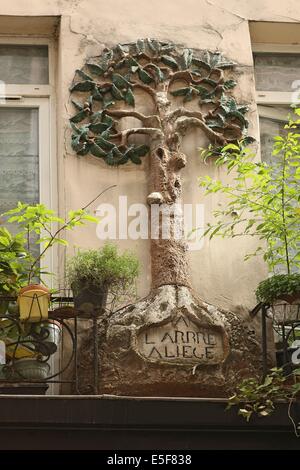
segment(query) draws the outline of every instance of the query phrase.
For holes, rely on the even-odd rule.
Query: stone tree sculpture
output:
[[[244,138],[247,126],[247,106],[238,104],[230,92],[237,85],[230,75],[235,65],[217,52],[200,52],[151,39],[140,40],[136,42],[104,50],[101,56],[87,62],[82,70],[78,70],[70,92],[84,97],[72,101],[78,112],[71,118],[72,132],[72,147],[80,157],[90,154],[103,160],[109,165],[139,164],[147,154],[150,162],[148,203],[174,207],[181,203],[182,184],[180,174],[186,163],[186,156],[181,149],[182,138],[193,128],[200,128],[213,146],[219,147]],[[232,346],[231,330],[233,322],[239,322],[235,314],[223,312],[197,298],[191,289],[186,252],[186,245],[183,239],[181,217],[170,210],[170,236],[151,239],[152,290],[147,298],[114,314],[110,319],[102,354],[102,391],[111,393],[148,394],[204,394],[209,386],[212,393],[220,395],[234,359],[228,352],[245,344],[243,327],[236,337],[236,345]],[[151,98],[153,112],[146,115],[136,108],[136,97],[145,93]],[[134,126],[127,127],[128,118],[134,118]],[[136,135],[144,136],[144,142],[137,143]]]

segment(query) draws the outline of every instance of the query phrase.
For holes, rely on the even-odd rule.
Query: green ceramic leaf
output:
[[[176,61],[173,57],[167,55],[163,55],[161,58],[161,61],[166,65],[174,69],[178,69],[178,65]]]
[[[231,79],[230,79],[226,81],[225,81],[223,85],[224,89],[226,90],[231,89],[235,87],[237,83],[235,80]]]
[[[92,144],[90,148],[90,152],[95,156],[101,158],[107,157],[106,156],[106,152],[105,152],[95,143],[93,144]]]
[[[85,119],[87,117],[88,113],[88,111],[83,110],[81,111],[80,111],[69,120],[74,123],[78,123]]]
[[[128,89],[125,94],[125,101],[128,105],[133,106],[135,105],[135,101],[133,92],[132,92],[131,88],[128,88]]]
[[[140,68],[139,67],[138,74],[140,79],[143,83],[148,84],[152,82],[153,80],[153,78],[144,70]]]
[[[180,88],[176,90],[170,92],[174,96],[184,96],[188,94],[191,88],[189,87],[183,87],[185,88]]]
[[[81,103],[77,102],[74,100],[72,100],[72,103],[78,111],[80,111],[84,109],[83,105]]]
[[[115,147],[115,145],[102,137],[101,138],[100,136],[95,139],[96,144],[100,146],[104,149],[106,150],[110,150]]]
[[[185,69],[188,69],[190,66],[192,62],[193,57],[193,53],[191,49],[184,49],[182,56],[183,67],[181,68]]]
[[[149,146],[145,145],[141,145],[134,148],[134,152],[137,156],[141,157],[146,155],[149,151],[150,150]]]
[[[113,84],[111,89],[111,93],[114,98],[118,100],[120,100],[124,99],[124,97],[120,90]]]
[[[71,92],[76,91],[84,91],[82,92],[90,91],[94,89],[96,85],[95,82],[86,80],[88,81],[79,82],[75,83],[70,89]]]
[[[129,158],[130,158],[133,163],[137,164],[141,164],[142,162],[141,158],[133,151],[130,154]]]
[[[113,74],[112,77],[112,81],[115,86],[119,88],[126,88],[131,85],[130,84],[122,75],[118,74]]]
[[[97,134],[101,134],[102,133],[108,129],[108,125],[104,123],[95,123],[97,124],[92,124],[90,125],[90,129],[93,133]]]
[[[91,77],[83,71],[78,69],[77,68],[76,72],[82,79],[90,81],[93,81],[93,78]]]
[[[98,76],[102,76],[105,70],[103,68],[96,64],[92,63],[88,63],[86,64],[90,71],[94,74]]]

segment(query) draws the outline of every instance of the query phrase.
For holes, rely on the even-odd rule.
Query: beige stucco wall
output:
[[[120,42],[133,41],[140,37],[154,37],[158,39],[180,43],[193,48],[219,50],[238,63],[239,84],[234,93],[240,102],[250,103],[250,133],[258,138],[258,129],[254,90],[251,45],[248,20],[286,22],[300,22],[300,0],[288,0],[284,2],[277,0],[165,0],[115,0],[111,2],[100,0],[14,0],[8,2],[0,0],[0,15],[23,16],[61,16],[57,42],[56,100],[57,106],[57,143],[59,207],[62,214],[66,209],[80,207],[108,185],[117,183],[117,187],[102,197],[101,202],[117,203],[118,194],[128,195],[128,203],[144,202],[147,194],[147,161],[140,167],[129,164],[120,168],[112,168],[92,157],[78,159],[70,149],[69,141],[70,135],[68,119],[73,111],[68,90],[73,78],[75,69],[82,67],[88,57],[99,55],[104,47]],[[243,239],[206,241],[204,247],[199,251],[190,252],[189,256],[194,289],[206,300],[222,307],[235,309],[255,306],[253,291],[258,283],[266,274],[266,268],[261,260],[243,261],[244,254],[250,251],[255,241],[245,238]],[[224,170],[215,168],[212,164],[202,164],[196,148],[202,143],[200,134],[195,133],[186,138],[184,145],[188,158],[188,164],[183,173],[185,202],[194,203],[204,202],[202,191],[197,187],[197,176],[205,174],[224,177]],[[149,242],[141,240],[133,241],[121,240],[120,246],[136,250],[141,260],[142,271],[138,284],[139,294],[143,296],[150,290],[150,265]],[[71,244],[84,247],[100,246],[102,242],[97,239],[94,226],[70,234]],[[43,22],[25,21],[23,33],[39,35],[49,34],[46,18]],[[212,211],[220,201],[219,196],[205,199],[205,220],[209,220]],[[4,19],[2,33],[20,32],[22,27],[11,19]]]

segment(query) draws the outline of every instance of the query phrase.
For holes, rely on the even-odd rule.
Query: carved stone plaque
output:
[[[152,362],[165,362],[177,364],[200,364],[213,365],[220,364],[225,358],[227,354],[222,331],[216,326],[211,325],[203,326],[197,324],[184,316],[180,316],[162,325],[150,327],[139,333],[137,337],[137,352],[145,359]]]

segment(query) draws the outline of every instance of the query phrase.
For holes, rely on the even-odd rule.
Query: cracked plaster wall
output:
[[[276,0],[254,0],[250,1],[230,0],[170,0],[116,0],[112,2],[101,0],[17,0],[9,2],[0,0],[0,15],[25,16],[60,16],[61,20],[58,34],[56,83],[59,199],[60,211],[80,207],[95,196],[102,189],[111,184],[117,184],[118,188],[101,198],[101,202],[117,203],[118,194],[128,195],[128,203],[144,202],[147,194],[147,161],[140,167],[127,165],[115,170],[92,157],[78,159],[70,149],[68,119],[73,111],[68,90],[73,78],[75,69],[82,67],[87,58],[99,54],[104,47],[120,42],[128,42],[141,37],[155,37],[161,40],[172,41],[200,49],[220,50],[228,57],[238,63],[238,85],[234,93],[238,101],[250,104],[250,133],[256,137],[258,132],[256,106],[254,100],[254,87],[251,46],[248,20],[287,22],[300,22],[300,0],[290,0],[283,2]],[[207,240],[201,251],[192,251],[189,256],[194,289],[207,301],[223,307],[237,310],[253,306],[255,301],[253,291],[258,283],[266,274],[266,269],[261,260],[254,259],[245,263],[242,257],[253,248],[254,240]],[[188,165],[184,172],[184,200],[188,203],[203,203],[203,196],[197,185],[197,176],[205,173],[223,178],[224,171],[201,163],[196,148],[206,143],[201,134],[190,134],[183,145],[188,157]],[[138,284],[139,295],[145,295],[150,290],[149,245],[147,241],[132,241],[120,240],[121,247],[137,250],[144,268]],[[82,247],[98,246],[102,243],[97,239],[94,227],[80,229],[69,235],[70,241]],[[219,195],[205,199],[205,220],[209,220],[211,212],[221,200]],[[35,33],[24,22],[24,34]]]

